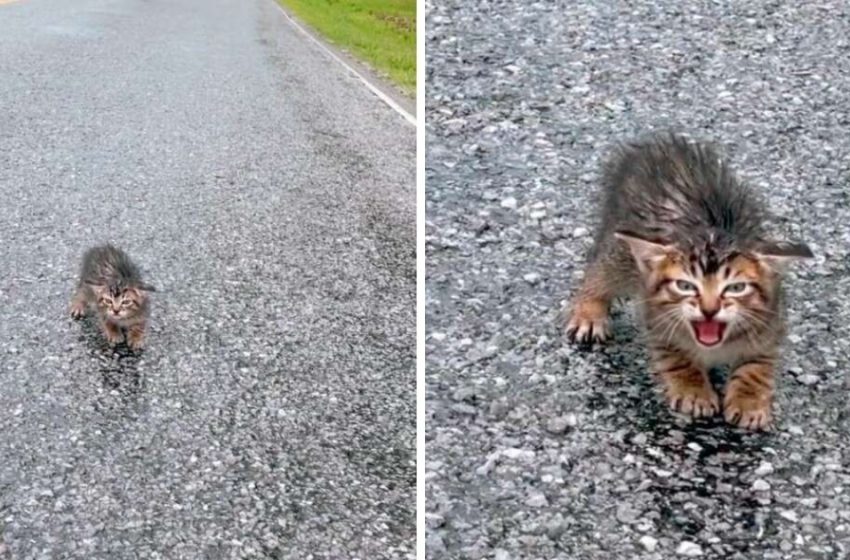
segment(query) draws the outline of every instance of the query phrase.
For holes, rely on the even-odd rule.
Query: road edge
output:
[[[277,0],[271,0],[280,10],[289,24],[309,39],[319,47],[332,59],[356,77],[374,94],[383,102],[404,118],[407,122],[415,127],[417,126],[416,109],[416,99],[410,99],[404,95],[394,86],[378,76],[375,71],[346,52],[340,49],[326,40],[306,24],[297,19],[292,13]],[[417,38],[421,30],[417,29]]]

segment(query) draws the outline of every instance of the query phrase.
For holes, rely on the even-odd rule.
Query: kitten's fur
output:
[[[155,291],[154,287],[144,283],[137,267],[123,251],[110,245],[104,245],[90,249],[84,254],[78,286],[71,302],[71,316],[76,319],[82,318],[90,310],[94,312],[104,335],[111,344],[118,344],[125,338],[122,331],[126,330],[127,345],[134,350],[142,349],[144,343],[145,329],[149,311],[149,292]]]
[[[604,198],[600,226],[582,284],[574,297],[565,330],[570,340],[588,343],[608,338],[608,313],[612,298],[637,294],[647,332],[653,373],[662,384],[670,408],[695,417],[712,415],[720,410],[720,400],[706,373],[713,366],[728,364],[732,369],[724,391],[723,410],[727,422],[757,430],[770,425],[774,367],[784,330],[781,270],[788,261],[813,256],[806,245],[780,242],[769,239],[763,225],[765,216],[761,203],[739,182],[710,146],[687,141],[683,136],[668,134],[624,146],[604,167]]]

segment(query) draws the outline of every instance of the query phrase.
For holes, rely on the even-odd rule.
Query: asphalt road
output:
[[[848,414],[850,334],[850,17],[844,1],[812,3],[635,1],[623,2],[430,1],[427,16],[427,374],[427,556],[431,559],[661,559],[685,557],[736,559],[841,559],[850,556],[850,419]],[[755,435],[728,428],[719,418],[694,424],[671,417],[655,392],[646,371],[647,361],[629,306],[619,306],[614,323],[614,344],[590,354],[565,345],[555,322],[561,303],[576,287],[595,224],[592,208],[601,159],[617,141],[667,126],[719,142],[736,170],[769,200],[778,232],[807,241],[818,256],[789,276],[790,334],[779,379],[775,431]]]
[[[415,130],[288,24],[272,0],[20,0],[0,7],[0,403],[0,558],[170,558],[413,558],[415,548]],[[147,348],[139,357],[103,347],[90,327],[72,322],[67,313],[82,252],[91,244],[109,241],[127,250],[157,287]]]

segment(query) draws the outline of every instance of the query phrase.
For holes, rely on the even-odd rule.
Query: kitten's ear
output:
[[[139,290],[147,292],[157,292],[156,288],[152,285],[144,283],[140,283],[137,287]]]
[[[675,251],[674,246],[661,241],[648,239],[637,235],[632,232],[620,230],[614,233],[616,238],[627,243],[641,273],[645,275],[652,271],[654,267]]]
[[[767,241],[759,244],[754,250],[756,257],[767,264],[772,268],[779,270],[797,260],[802,259],[813,258],[814,254],[806,244],[801,242],[785,242]]]

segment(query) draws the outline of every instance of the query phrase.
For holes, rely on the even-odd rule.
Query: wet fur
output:
[[[83,256],[79,282],[71,303],[71,316],[77,320],[90,313],[96,317],[102,333],[111,344],[117,344],[126,338],[127,345],[136,350],[143,348],[146,325],[150,311],[149,292],[155,291],[154,287],[144,282],[138,269],[128,256],[122,250],[110,245],[105,245],[89,249]]]
[[[766,212],[761,201],[738,179],[711,147],[671,133],[623,146],[604,168],[601,221],[582,284],[573,299],[565,330],[570,340],[588,343],[608,338],[608,311],[614,297],[636,296],[647,335],[653,373],[661,384],[670,408],[692,416],[710,416],[721,410],[721,402],[706,374],[711,367],[730,364],[732,371],[724,392],[723,411],[728,422],[749,428],[764,428],[770,424],[774,366],[785,328],[781,272],[788,261],[812,256],[806,245],[772,241],[765,229]],[[705,320],[713,312],[726,325],[720,343],[711,347],[698,343],[690,322]],[[697,293],[685,293],[678,289],[677,278],[698,288]],[[747,291],[738,297],[730,295],[730,285],[744,283]]]

